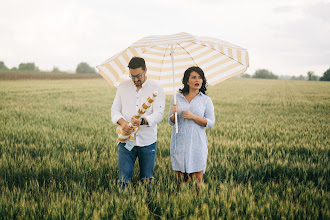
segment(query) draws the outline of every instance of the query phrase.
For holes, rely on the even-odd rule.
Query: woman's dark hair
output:
[[[190,76],[191,72],[197,72],[201,77],[203,81],[201,88],[198,90],[204,94],[206,94],[207,87],[206,89],[207,83],[204,72],[203,71],[200,67],[196,66],[192,66],[186,70],[182,79],[182,82],[184,86],[182,89],[179,89],[179,92],[183,94],[185,94],[189,93],[189,85],[187,84]]]
[[[143,71],[147,68],[146,67],[145,60],[143,58],[139,57],[133,57],[130,61],[128,67],[131,69],[136,69],[141,67]]]

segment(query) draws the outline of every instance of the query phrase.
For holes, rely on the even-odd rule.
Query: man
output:
[[[163,88],[157,83],[148,79],[146,75],[147,71],[144,59],[139,57],[133,57],[130,61],[128,66],[131,80],[124,81],[119,85],[111,110],[111,116],[113,124],[119,124],[125,133],[130,133],[133,131],[133,127],[128,126],[130,121],[133,126],[140,126],[140,130],[136,133],[133,147],[130,151],[126,144],[120,142],[118,145],[118,153],[119,183],[124,189],[132,181],[133,171],[136,158],[139,157],[140,175],[140,180],[149,182],[153,179],[153,175],[156,157],[157,131],[157,123],[162,122],[165,104],[165,96]],[[150,107],[140,119],[133,118],[139,108],[154,91],[158,91],[158,95]]]

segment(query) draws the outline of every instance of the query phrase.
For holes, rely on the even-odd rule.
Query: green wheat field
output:
[[[175,175],[171,168],[170,155],[170,135],[172,128],[167,121],[171,96],[166,97],[166,107],[163,121],[158,126],[158,145],[154,184],[149,187],[138,182],[138,162],[134,172],[134,184],[128,190],[122,191],[116,183],[118,175],[115,125],[110,122],[110,109],[116,90],[110,87],[104,79],[92,79],[40,80],[0,80],[0,219],[183,219],[330,219],[330,195],[329,191],[330,179],[330,82],[247,79],[232,79],[208,88],[208,95],[212,98],[215,108],[216,122],[214,128],[207,130],[209,152],[206,173],[198,197],[195,183],[186,184],[177,192]]]

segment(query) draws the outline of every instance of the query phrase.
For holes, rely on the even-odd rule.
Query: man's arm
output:
[[[121,95],[121,91],[120,87],[119,87],[116,93],[116,95],[111,108],[111,119],[114,124],[119,124],[122,128],[125,133],[130,133],[133,131],[133,127],[130,127],[129,124],[124,118],[121,112],[122,112],[122,106]]]
[[[120,91],[120,87],[119,87],[116,93],[116,95],[111,108],[111,121],[115,124],[120,124],[117,122],[121,119],[125,120],[124,119],[124,118],[121,112],[122,112],[122,105]]]

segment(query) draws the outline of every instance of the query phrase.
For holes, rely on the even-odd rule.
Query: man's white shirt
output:
[[[143,117],[148,121],[148,125],[140,125],[140,130],[136,133],[135,137],[134,146],[147,146],[153,143],[157,140],[157,123],[162,122],[165,106],[165,94],[163,88],[156,82],[148,79],[142,84],[142,88],[138,91],[135,85],[132,80],[125,81],[120,84],[117,90],[116,95],[111,108],[111,119],[114,124],[117,124],[118,120],[122,118],[129,122],[133,116],[137,113],[137,111],[142,104],[147,101],[147,98],[153,94],[157,90],[158,94],[155,100],[143,115]]]

